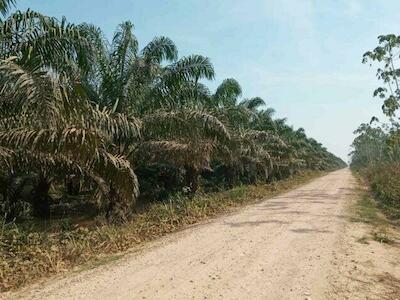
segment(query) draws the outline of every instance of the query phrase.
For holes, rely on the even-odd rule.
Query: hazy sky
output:
[[[275,108],[277,117],[288,117],[288,124],[305,128],[308,134],[324,144],[332,152],[346,159],[353,136],[352,132],[362,122],[369,121],[372,115],[380,115],[380,102],[371,95],[378,83],[375,77],[375,69],[361,63],[362,54],[376,46],[378,34],[400,33],[400,0],[392,0],[205,0],[201,1],[185,0],[40,0],[19,0],[17,6],[21,10],[29,7],[40,12],[57,17],[66,16],[69,21],[76,23],[85,21],[98,25],[110,38],[118,23],[130,19],[135,25],[139,42],[142,47],[155,36],[162,35],[168,36],[177,44],[180,55],[201,54],[210,57],[216,71],[216,80],[208,84],[213,90],[223,79],[232,77],[240,81],[245,97],[261,96],[269,106]]]

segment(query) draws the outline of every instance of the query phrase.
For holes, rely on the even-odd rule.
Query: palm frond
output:
[[[265,105],[265,101],[262,98],[258,97],[253,97],[255,98],[247,99],[244,100],[239,104],[247,108],[252,111],[254,111],[260,107],[261,106]]]
[[[134,26],[131,22],[127,21],[120,24],[117,30],[114,35],[112,42],[111,51],[111,55],[113,63],[113,67],[117,70],[121,77],[126,74],[125,73],[129,68],[129,64],[132,60],[137,55],[138,47],[138,43],[136,38],[133,33]]]
[[[136,156],[139,163],[150,164],[155,164],[164,163],[180,167],[191,166],[200,169],[205,169],[209,168],[210,162],[210,156],[214,146],[211,142],[204,141],[201,143],[188,143],[170,140],[163,140],[159,141],[150,141],[141,143],[136,150]]]
[[[173,41],[167,37],[155,37],[141,52],[142,56],[147,63],[155,63],[159,64],[163,61],[176,61],[178,55],[178,51]]]
[[[0,12],[3,16],[7,15],[7,14],[10,10],[12,6],[15,6],[16,2],[16,0],[0,0]]]
[[[200,55],[193,55],[182,58],[175,63],[167,67],[164,76],[164,80],[170,84],[175,84],[178,82],[191,80],[196,81],[203,78],[211,80],[215,75],[213,66],[208,58]]]
[[[215,105],[233,106],[236,104],[237,100],[242,94],[242,90],[240,85],[235,79],[229,78],[230,79],[225,79],[218,87],[214,95],[213,96],[213,100]]]
[[[85,38],[81,35],[78,27],[67,22],[65,18],[60,21],[54,18],[48,17],[31,10],[25,12],[17,11],[11,15],[5,20],[0,28],[1,44],[3,59],[13,56],[17,56],[19,64],[32,71],[38,70],[44,67],[64,73],[68,72],[71,74],[78,66],[82,71],[88,69],[91,64],[91,58],[92,48]]]
[[[188,136],[202,136],[223,139],[229,139],[230,135],[224,124],[216,117],[205,111],[182,109],[184,110],[168,111],[160,111],[144,116],[143,121],[143,134],[150,137],[161,135],[161,136],[173,134],[173,135]]]

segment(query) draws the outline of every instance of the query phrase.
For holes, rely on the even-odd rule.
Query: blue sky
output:
[[[277,117],[288,117],[288,124],[305,128],[308,134],[324,144],[332,152],[346,159],[353,136],[352,132],[360,123],[369,121],[372,115],[380,116],[380,102],[371,95],[378,83],[375,77],[375,69],[361,63],[362,54],[376,46],[378,34],[399,33],[400,25],[400,2],[396,0],[375,1],[371,0],[207,0],[200,1],[186,0],[67,0],[19,0],[17,6],[21,10],[29,8],[57,17],[65,16],[73,23],[88,22],[101,27],[107,36],[111,37],[114,30],[121,21],[130,20],[135,24],[137,36],[142,47],[155,36],[164,35],[174,40],[178,47],[180,55],[201,54],[210,57],[216,70],[216,80],[208,84],[213,90],[224,78],[235,78],[240,82],[245,97],[261,96],[267,102],[267,106],[275,108]]]

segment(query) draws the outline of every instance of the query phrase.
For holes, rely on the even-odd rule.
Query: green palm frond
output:
[[[0,13],[4,16],[9,12],[12,6],[15,6],[16,2],[16,0],[0,0]]]
[[[229,78],[230,79],[225,79],[218,87],[214,95],[213,94],[213,99],[214,105],[234,106],[236,104],[237,100],[242,94],[242,90],[240,85],[235,79]]]
[[[81,35],[78,27],[67,22],[65,18],[60,21],[54,18],[48,17],[31,10],[25,12],[17,11],[8,17],[3,23],[0,29],[0,35],[1,39],[0,44],[3,50],[1,54],[3,59],[13,56],[18,56],[18,64],[23,65],[26,69],[35,70],[46,68],[71,74],[78,67],[82,70],[87,70],[92,62],[91,58],[92,50],[91,46],[85,38]]]
[[[259,97],[255,97],[250,99],[246,99],[242,101],[241,101],[239,105],[241,105],[247,108],[252,111],[256,111],[259,107],[265,105],[265,101],[261,98]]]
[[[207,86],[201,83],[196,83],[189,81],[187,82],[183,82],[178,85],[167,86],[162,82],[154,87],[151,91],[151,98],[146,102],[147,110],[162,109],[171,109],[169,110],[187,108],[200,109],[206,106],[211,96],[210,92]]]
[[[208,58],[200,55],[193,55],[182,58],[175,63],[167,67],[164,75],[165,81],[171,84],[175,84],[178,82],[191,80],[196,81],[203,78],[211,80],[215,75],[213,66]]]
[[[175,61],[178,55],[178,51],[173,41],[167,37],[155,37],[141,52],[141,54],[147,63],[155,63],[159,64],[163,61]]]
[[[118,74],[123,75],[128,71],[130,62],[136,57],[138,49],[138,43],[136,38],[133,33],[134,26],[131,22],[127,21],[120,24],[117,30],[114,35],[112,42],[111,48],[111,55],[113,68],[118,71]]]

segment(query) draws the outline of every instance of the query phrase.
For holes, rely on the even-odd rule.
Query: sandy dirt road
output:
[[[346,206],[353,196],[354,179],[347,168],[329,174],[297,189],[287,193],[245,208],[231,215],[225,216],[187,229],[159,240],[138,253],[129,254],[116,262],[40,285],[13,296],[28,299],[280,299],[330,299],[330,281],[337,268],[335,263],[336,249],[344,230]]]

